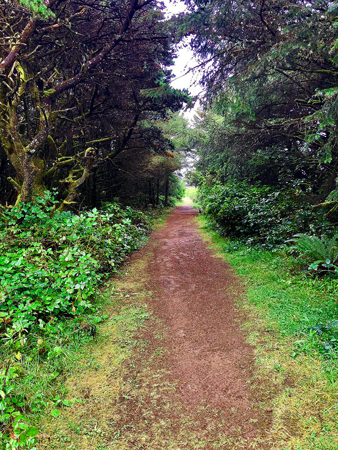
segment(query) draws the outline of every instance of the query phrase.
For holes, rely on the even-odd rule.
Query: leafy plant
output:
[[[148,217],[143,213],[128,207],[123,209],[118,203],[106,204],[101,211],[96,209],[85,211],[78,215],[71,212],[55,212],[55,193],[47,192],[45,198],[37,198],[35,203],[29,203],[2,210],[0,217],[0,449],[22,447],[34,449],[37,430],[30,426],[24,413],[27,405],[27,398],[18,387],[20,378],[31,364],[47,363],[55,368],[50,375],[52,382],[62,370],[62,360],[67,357],[67,344],[72,335],[74,340],[83,330],[95,336],[95,324],[102,320],[96,316],[95,294],[99,285],[112,273],[131,251],[139,247],[150,228]],[[51,413],[53,417],[58,416],[55,407]],[[83,316],[90,322],[83,325]],[[71,322],[64,326],[65,317]],[[30,400],[30,409],[36,408]]]
[[[55,14],[46,6],[42,0],[20,0],[21,4],[28,7],[33,13],[42,18],[55,17]]]
[[[335,269],[338,262],[338,232],[332,238],[324,237],[320,238],[316,236],[311,236],[300,233],[293,236],[295,237],[289,241],[296,244],[292,247],[299,251],[302,256],[312,260],[309,269],[317,270],[319,268],[327,270],[330,269]]]
[[[248,244],[257,244],[270,249],[283,244],[288,238],[301,229],[306,230],[309,223],[310,211],[304,207],[300,207],[302,196],[296,189],[285,191],[274,190],[266,186],[250,186],[247,182],[229,181],[225,185],[217,184],[209,187],[206,183],[199,189],[199,201],[209,220],[214,223],[221,233],[232,238],[236,238]]]

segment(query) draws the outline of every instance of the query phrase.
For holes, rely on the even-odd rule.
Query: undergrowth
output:
[[[206,220],[203,216],[199,220],[207,236],[210,236],[221,256],[225,258],[245,281],[248,299],[241,305],[249,314],[249,320],[245,327],[249,332],[249,341],[256,346],[258,374],[254,383],[272,382],[274,386],[273,401],[273,425],[270,434],[271,448],[287,450],[330,450],[338,448],[338,426],[336,422],[338,386],[338,305],[337,301],[338,287],[338,279],[331,277],[313,277],[303,269],[303,261],[288,255],[286,251],[269,251],[222,237],[208,225]]]
[[[198,189],[198,201],[201,209],[209,220],[221,234],[235,240],[239,240],[248,245],[259,245],[262,249],[271,250],[284,247],[287,241],[297,233],[309,233],[321,236],[330,235],[334,232],[334,227],[321,212],[313,213],[312,207],[308,202],[306,192],[302,192],[297,184],[280,189],[267,186],[252,186],[247,183],[233,180],[223,185],[219,183],[210,186],[206,182]]]
[[[131,251],[138,248],[150,229],[149,218],[143,213],[128,207],[123,209],[119,204],[108,204],[101,210],[93,209],[77,215],[71,212],[55,213],[56,201],[52,193],[46,193],[45,198],[39,198],[33,203],[2,210],[0,219],[0,449],[28,448],[34,450],[39,429],[31,425],[30,416],[51,404],[55,406],[48,412],[55,418],[59,413],[58,406],[65,406],[61,386],[69,368],[77,359],[78,348],[83,343],[95,338],[97,324],[105,319],[100,312],[102,300],[98,292],[99,285],[112,273]]]

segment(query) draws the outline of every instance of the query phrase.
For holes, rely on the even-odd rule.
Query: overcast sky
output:
[[[185,73],[190,69],[198,64],[189,47],[184,47],[181,43],[178,47],[177,55],[179,56],[175,60],[175,64],[172,68],[175,78],[171,84],[174,88],[182,89],[187,88],[192,95],[197,95],[201,92],[201,87],[198,83],[199,77],[198,71],[194,73],[193,72]],[[186,7],[182,1],[162,0],[168,10],[167,17],[185,11]],[[192,118],[194,111],[191,111],[184,114],[188,119]]]

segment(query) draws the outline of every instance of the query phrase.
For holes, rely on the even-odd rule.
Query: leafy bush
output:
[[[149,221],[145,214],[128,207],[123,210],[119,204],[108,204],[100,211],[94,209],[77,215],[71,212],[55,212],[55,198],[49,191],[44,198],[38,198],[35,203],[26,204],[9,209],[3,209],[0,215],[0,345],[6,348],[6,357],[0,364],[0,441],[7,442],[7,448],[27,447],[34,448],[36,429],[29,427],[23,413],[25,401],[24,397],[16,388],[16,380],[23,370],[23,361],[53,359],[57,360],[64,350],[62,345],[48,345],[48,340],[51,335],[58,333],[58,318],[73,317],[75,330],[79,329],[81,315],[96,311],[92,300],[98,285],[125,259],[129,252],[139,247],[142,240],[149,230]]]
[[[214,222],[222,233],[228,236],[238,238],[250,244],[260,244],[268,249],[284,243],[289,238],[298,231],[307,230],[311,212],[302,205],[302,195],[295,189],[283,192],[274,190],[266,186],[251,186],[244,182],[231,181],[224,185],[217,184],[211,187],[205,185],[200,189],[199,200],[202,208],[210,220]]]
[[[134,211],[130,208],[122,209],[118,204],[106,205],[104,212],[94,209],[78,215],[69,212],[57,213],[51,216],[52,206],[47,206],[44,199],[40,199],[37,204],[31,204],[5,211],[1,216],[0,229],[0,284],[1,294],[0,315],[4,321],[0,329],[9,329],[17,331],[27,329],[39,323],[45,323],[52,317],[68,314],[80,314],[90,307],[90,298],[95,291],[97,284],[109,273],[115,270],[128,253],[138,247],[141,239],[148,230],[147,220],[143,213]]]

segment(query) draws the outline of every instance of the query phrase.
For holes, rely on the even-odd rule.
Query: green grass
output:
[[[162,226],[166,221],[168,215],[173,209],[174,208],[170,206],[170,207],[161,208],[157,209],[153,209],[151,212],[151,226],[152,230],[156,229]],[[150,235],[148,235],[145,240],[144,243],[148,239]]]
[[[7,348],[6,343],[0,347],[0,366],[12,370],[12,376],[8,378],[6,389],[8,396],[15,392],[16,402],[23,417],[20,422],[35,427],[41,414],[46,415],[52,420],[51,411],[66,407],[64,403],[67,392],[65,381],[73,372],[83,358],[85,346],[95,341],[96,325],[107,318],[98,311],[103,310],[109,298],[101,293],[95,299],[97,314],[83,315],[82,320],[63,319],[52,325],[50,333],[42,339],[32,333],[17,340],[15,354],[12,347]],[[23,448],[35,448],[34,439],[27,441]],[[0,450],[13,448],[7,445],[0,438]],[[7,429],[5,427],[1,430],[6,434],[11,430],[11,420]],[[16,449],[17,438],[13,438],[11,445]],[[69,400],[70,404],[77,403],[78,399]],[[20,434],[17,429],[15,434]]]
[[[111,401],[120,390],[125,380],[116,375],[120,373],[122,364],[136,351],[140,351],[146,343],[135,339],[134,334],[151,315],[142,300],[144,294],[131,291],[131,287],[136,287],[122,281],[111,281],[106,286],[106,297],[105,312],[108,316],[107,320],[100,325],[98,338],[94,341],[87,343],[77,355],[78,360],[72,371],[68,372],[64,387],[67,400],[81,399],[78,404],[67,408],[60,406],[60,415],[55,419],[51,418],[46,410],[39,416],[38,425],[41,431],[37,448],[42,449],[79,448],[84,449],[106,449],[105,442],[110,437],[107,424],[112,413]],[[94,419],[95,414],[100,414],[100,421],[96,416]]]
[[[248,332],[248,340],[256,347],[257,369],[253,384],[267,383],[268,396],[273,405],[273,425],[268,438],[273,448],[286,450],[333,449],[338,448],[338,424],[336,418],[338,407],[337,331],[338,307],[337,302],[338,280],[327,278],[312,278],[303,271],[303,262],[292,257],[283,252],[269,252],[246,246],[222,237],[208,226],[205,218],[200,217],[201,232],[217,251],[218,255],[226,259],[245,283],[246,293],[240,307],[249,316],[245,328]]]
[[[334,350],[335,342],[333,337],[338,329],[338,323],[330,329],[325,328],[338,318],[338,280],[327,278],[313,278],[302,270],[302,262],[288,255],[284,252],[274,252],[266,251],[238,243],[230,242],[208,228],[213,240],[223,251],[228,262],[235,268],[236,272],[246,280],[248,292],[247,298],[256,308],[265,312],[267,318],[277,324],[281,334],[301,337],[304,341],[303,350],[309,351],[314,349],[322,352],[325,357],[336,359],[338,355],[338,350]],[[330,350],[326,344],[332,338],[332,344]]]

